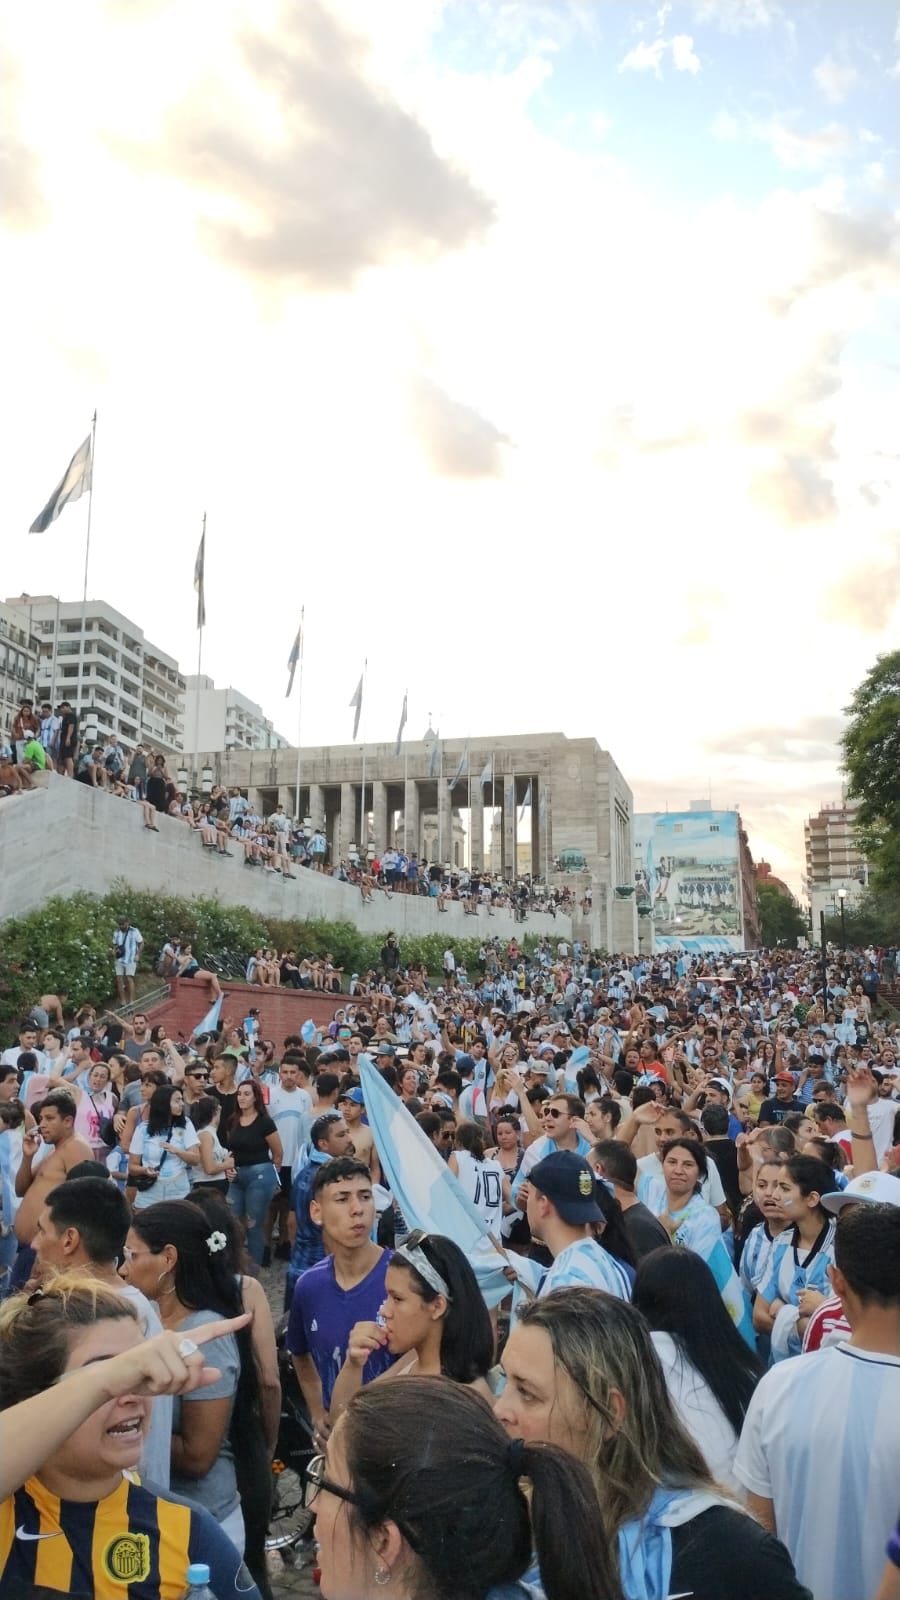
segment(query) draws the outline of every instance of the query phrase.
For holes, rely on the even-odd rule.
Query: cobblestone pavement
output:
[[[296,1549],[296,1565],[290,1566],[276,1553],[269,1556],[269,1568],[272,1590],[276,1600],[321,1600],[320,1590],[313,1580],[314,1544],[305,1542]],[[260,1272],[260,1281],[266,1292],[277,1330],[283,1316],[282,1309],[286,1266],[284,1262],[277,1262]]]

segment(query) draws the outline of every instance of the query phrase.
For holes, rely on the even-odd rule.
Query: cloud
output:
[[[720,588],[692,589],[688,596],[686,606],[686,625],[681,634],[676,637],[676,643],[683,647],[699,647],[708,645],[713,641],[716,623],[723,615],[726,605],[726,596]]]
[[[851,131],[843,123],[832,123],[812,133],[801,133],[786,120],[774,117],[754,127],[755,136],[769,145],[775,157],[785,168],[795,171],[814,171],[827,167],[849,155],[852,147]]]
[[[688,35],[677,35],[672,38],[671,44],[673,65],[677,71],[685,71],[696,75],[701,69],[701,63],[693,48],[693,38]]]
[[[766,726],[741,728],[703,740],[704,749],[711,754],[782,763],[800,763],[822,761],[838,761],[838,742],[844,727],[844,720],[838,716],[806,717],[797,727],[774,727]]]
[[[701,63],[693,48],[694,42],[692,36],[679,34],[669,40],[659,37],[651,42],[640,41],[624,58],[619,66],[619,72],[632,71],[652,71],[657,78],[662,78],[662,65],[669,51],[675,71],[696,74],[701,70]]]
[[[461,170],[438,154],[424,125],[368,76],[367,46],[342,26],[318,0],[306,0],[302,7],[283,8],[272,32],[244,30],[235,40],[245,87],[244,104],[229,104],[220,83],[196,86],[166,122],[162,145],[154,151],[129,150],[139,165],[161,166],[211,198],[202,232],[208,247],[233,267],[259,280],[299,284],[313,290],[348,289],[365,269],[399,262],[430,260],[483,239],[493,220],[493,206]],[[258,98],[257,115],[247,111],[247,93]]]
[[[715,23],[726,32],[732,33],[769,27],[783,16],[781,5],[772,0],[693,0],[693,14],[696,21],[703,23]]]
[[[847,625],[865,634],[878,635],[888,628],[900,600],[900,534],[896,534],[890,542],[890,548],[876,560],[862,564],[854,564],[840,581],[830,587],[822,598],[819,610],[822,620]]]
[[[756,504],[786,525],[802,525],[827,521],[837,514],[837,502],[833,486],[817,463],[807,457],[785,454],[772,467],[753,473],[750,484],[751,494]]]
[[[859,278],[862,286],[870,293],[882,283],[897,283],[900,279],[900,227],[890,216],[875,212],[852,214],[816,207],[811,214],[805,252],[806,259],[794,280],[771,299],[772,308],[778,315],[792,310],[798,299],[815,291],[852,278]]]
[[[438,475],[465,480],[475,480],[501,477],[504,469],[503,446],[512,442],[489,419],[472,407],[453,398],[433,380],[420,375],[413,385],[411,396],[411,415],[414,432],[431,467]]]
[[[828,54],[816,66],[813,71],[813,78],[829,103],[835,105],[841,105],[860,81],[860,73],[848,63],[841,63]]]
[[[46,220],[47,210],[43,189],[41,163],[19,130],[19,97],[21,81],[18,69],[12,57],[5,51],[0,51],[0,216],[4,228],[11,232],[28,232],[40,228]]]

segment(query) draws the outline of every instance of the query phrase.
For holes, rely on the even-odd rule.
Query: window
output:
[[[714,823],[709,825],[709,829],[710,833],[718,833],[720,830],[719,824]]]
[[[673,833],[683,833],[683,823],[673,823]]]

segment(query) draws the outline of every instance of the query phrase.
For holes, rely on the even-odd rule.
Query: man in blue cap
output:
[[[526,1214],[533,1237],[541,1241],[553,1257],[553,1262],[537,1289],[538,1298],[542,1298],[558,1289],[575,1285],[599,1289],[623,1299],[630,1299],[634,1272],[605,1249],[597,1234],[607,1223],[597,1198],[597,1179],[583,1156],[567,1151],[559,1151],[546,1156],[531,1170]]]
[[[380,1167],[371,1130],[364,1118],[364,1092],[359,1086],[352,1086],[341,1091],[338,1097],[338,1109],[350,1130],[353,1152],[357,1160],[363,1163],[369,1169],[373,1183],[379,1183],[381,1179]]]

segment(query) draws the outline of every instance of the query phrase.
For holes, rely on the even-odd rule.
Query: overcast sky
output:
[[[284,703],[287,656],[305,603],[307,631],[303,742],[346,742],[353,723],[347,703],[368,655],[367,738],[391,741],[407,685],[412,736],[432,717],[451,738],[547,729],[599,739],[629,778],[639,809],[678,808],[711,790],[715,806],[741,805],[755,851],[799,887],[803,816],[841,794],[835,738],[852,687],[896,634],[900,581],[898,453],[897,5],[882,0],[83,0],[29,0],[0,19],[0,263],[2,267],[3,594],[49,591],[80,599],[85,500],[38,539],[25,533],[99,408],[90,591],[128,613],[189,672],[197,666],[192,574],[203,509],[208,512],[205,671],[253,696],[293,742],[298,705]]]

